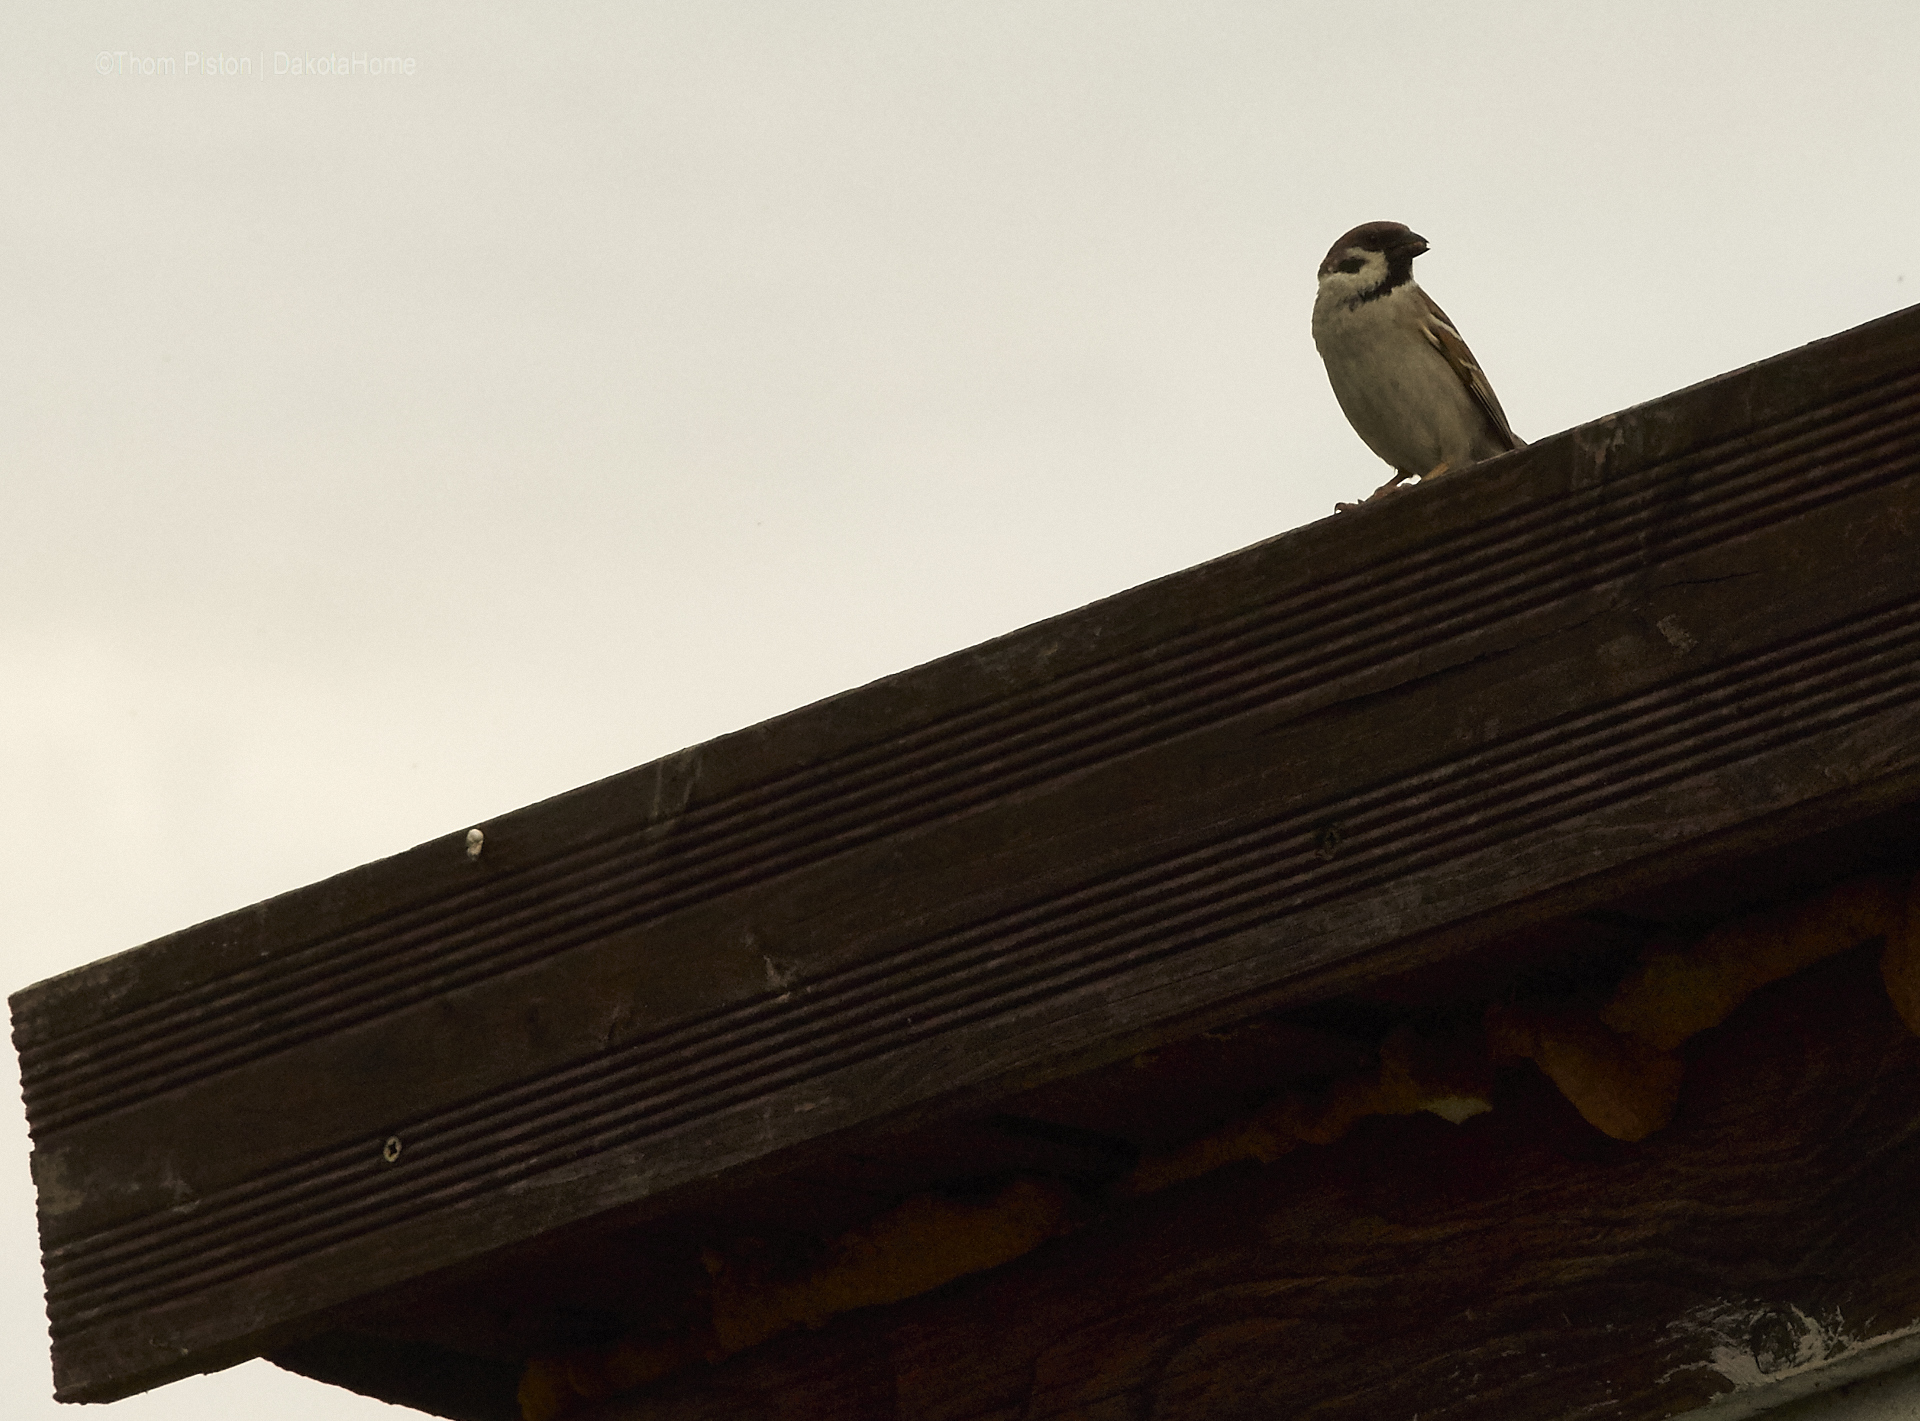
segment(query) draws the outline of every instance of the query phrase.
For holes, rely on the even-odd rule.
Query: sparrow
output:
[[[1452,322],[1412,278],[1412,260],[1429,249],[1427,241],[1399,222],[1373,222],[1354,228],[1335,243],[1320,266],[1311,328],[1339,405],[1366,445],[1397,472],[1368,498],[1376,498],[1415,475],[1425,480],[1525,445],[1513,432],[1488,380]],[[1357,504],[1336,504],[1339,511]]]

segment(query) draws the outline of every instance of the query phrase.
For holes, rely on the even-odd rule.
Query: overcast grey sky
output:
[[[1920,301],[1920,8],[1909,4],[953,3],[405,4],[14,3],[0,32],[0,322],[0,945],[9,989],[1319,518],[1386,474],[1342,421],[1307,333],[1315,267],[1334,237],[1361,220],[1405,220],[1433,242],[1418,274],[1471,341],[1521,435],[1537,438]],[[52,1415],[26,1136],[16,1108],[0,1200],[0,1391],[10,1417]],[[116,1405],[125,1418],[367,1417],[395,1410],[253,1364]],[[353,56],[407,60],[398,74],[353,72]],[[341,54],[345,76],[294,72]]]

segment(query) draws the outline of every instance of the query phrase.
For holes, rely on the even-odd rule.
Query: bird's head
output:
[[[1412,260],[1429,249],[1426,240],[1399,222],[1371,222],[1352,229],[1333,244],[1318,271],[1320,289],[1347,300],[1366,300],[1411,280]]]

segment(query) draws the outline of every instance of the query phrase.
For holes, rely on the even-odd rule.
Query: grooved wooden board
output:
[[[1045,1079],[1212,1021],[1439,957],[1484,932],[1680,872],[1701,858],[1900,803],[1920,782],[1920,308],[1584,428],[1357,514],[1322,523],[493,822],[475,862],[460,833],[16,994],[13,1016],[31,1125],[60,1396],[101,1400],[300,1337],[356,1298],[610,1211],[664,1207],[685,1190],[892,1112]]]

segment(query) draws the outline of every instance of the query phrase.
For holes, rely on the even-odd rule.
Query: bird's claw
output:
[[[1358,502],[1335,502],[1335,512],[1354,511],[1390,492],[1396,491],[1403,481],[1414,476],[1410,471],[1396,471],[1395,476],[1372,492],[1367,498]],[[1435,472],[1443,472],[1447,465],[1443,464]]]

